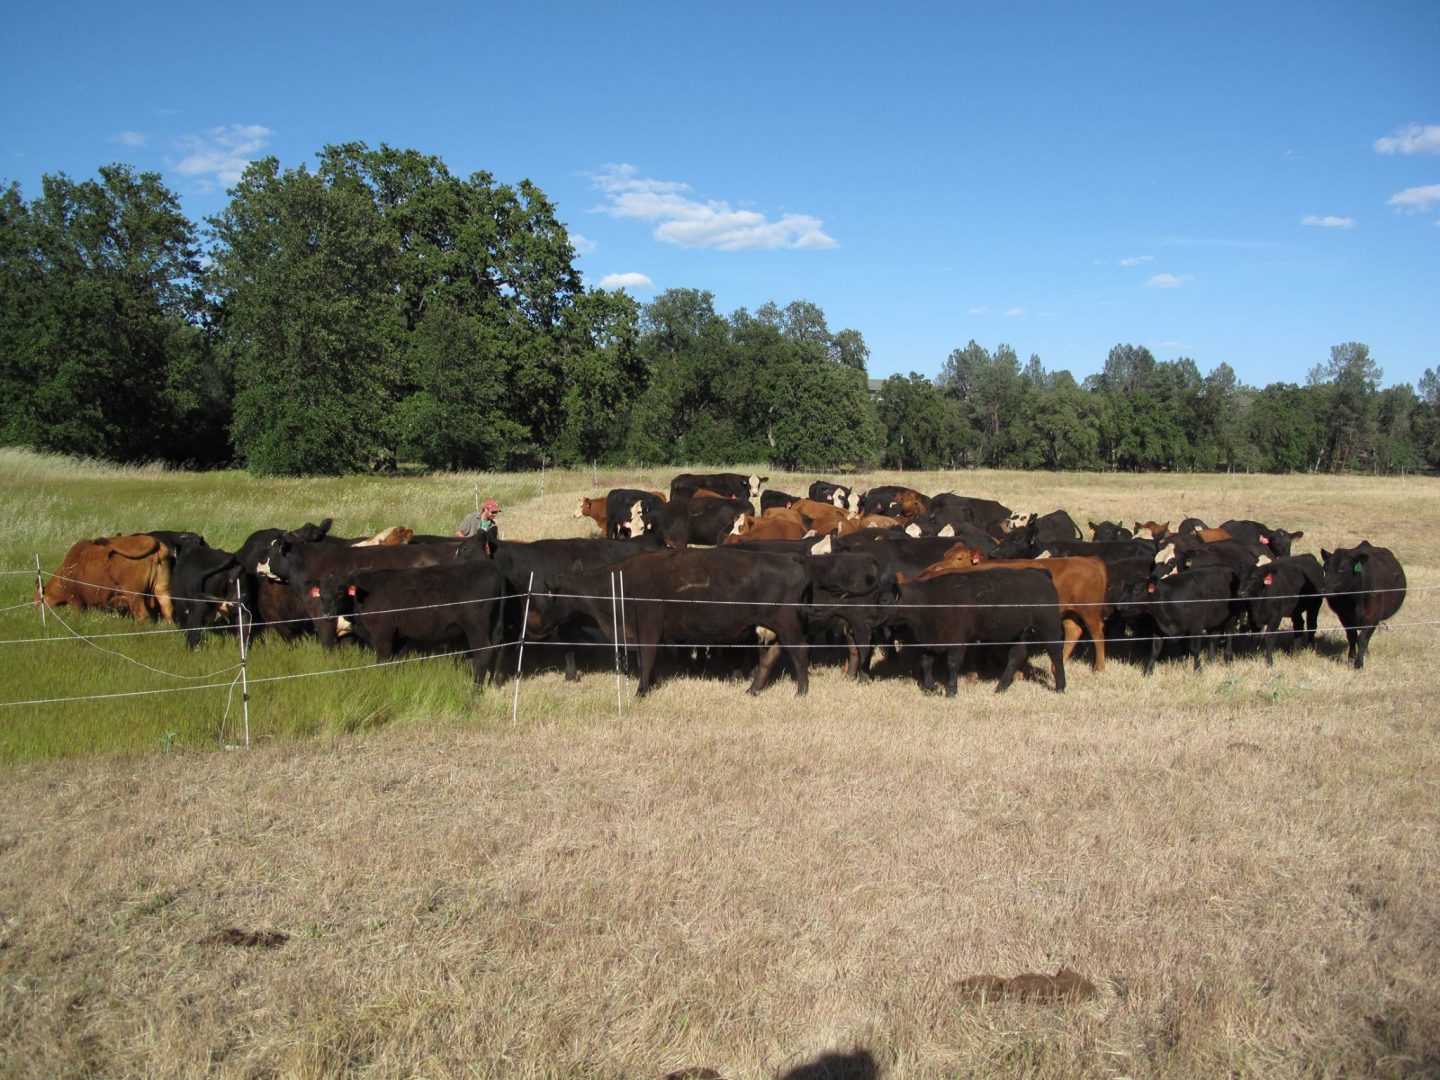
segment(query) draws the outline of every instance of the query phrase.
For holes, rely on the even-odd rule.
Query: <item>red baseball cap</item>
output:
[[[484,502],[482,509],[486,511],[500,512],[500,508],[498,502],[493,499],[489,499]]]

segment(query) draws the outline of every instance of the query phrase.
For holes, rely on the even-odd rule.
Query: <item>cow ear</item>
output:
[[[1301,531],[1296,531],[1289,534],[1289,537],[1292,541],[1303,538],[1305,532]]]
[[[1322,562],[1329,562],[1332,553],[1322,547],[1321,552],[1321,558]]]

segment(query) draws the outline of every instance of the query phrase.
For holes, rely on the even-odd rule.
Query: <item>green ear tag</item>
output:
[[[1358,562],[1352,565],[1352,572],[1357,574],[1361,573],[1363,568]]]

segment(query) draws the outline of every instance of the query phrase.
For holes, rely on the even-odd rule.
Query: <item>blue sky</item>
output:
[[[458,175],[486,169],[502,182],[530,178],[554,200],[576,240],[586,284],[622,281],[641,302],[670,286],[710,289],[720,312],[803,298],[821,306],[832,329],[858,328],[871,349],[870,375],[937,374],[952,348],[1003,343],[1083,379],[1116,343],[1145,344],[1162,361],[1188,355],[1206,372],[1227,361],[1247,383],[1299,382],[1341,342],[1366,342],[1390,386],[1440,366],[1440,3],[873,3],[375,4],[115,4],[18,5],[7,14],[0,79],[0,177],[34,198],[47,171],[85,179],[110,160],[161,172],[193,220],[217,212],[244,161],[273,153],[285,167],[311,163],[323,144],[357,140],[436,153]]]

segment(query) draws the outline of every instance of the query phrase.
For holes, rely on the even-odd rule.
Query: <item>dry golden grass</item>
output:
[[[617,716],[614,676],[527,678],[513,727],[506,693],[487,692],[437,724],[408,721],[348,738],[264,743],[252,753],[198,753],[9,766],[0,776],[0,1073],[7,1075],[366,1075],[654,1077],[695,1065],[735,1078],[780,1076],[828,1051],[868,1050],[886,1079],[960,1075],[1215,1076],[1401,1075],[1440,1072],[1440,741],[1432,708],[1440,491],[1434,481],[1239,477],[1089,477],[967,473],[899,478],[1086,518],[1255,517],[1307,531],[1299,551],[1372,540],[1397,551],[1413,590],[1393,629],[1380,631],[1363,672],[1345,667],[1333,634],[1319,653],[1207,665],[1163,664],[1151,680],[1123,662],[1098,675],[1076,662],[1064,697],[1031,682],[998,697],[982,682],[945,701],[897,678],[858,688],[827,667],[798,700],[788,676],[754,700],[737,684],[673,677]],[[1100,989],[1093,1001],[1061,1005],[971,1001],[958,991],[966,976],[1058,970],[1077,969]],[[503,520],[507,536],[583,534],[568,514],[591,485],[589,473],[548,478],[545,499],[516,480]],[[287,934],[274,948],[223,943],[230,929]],[[810,478],[772,478],[793,492]]]

